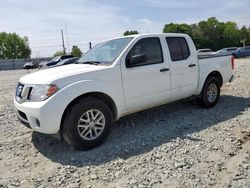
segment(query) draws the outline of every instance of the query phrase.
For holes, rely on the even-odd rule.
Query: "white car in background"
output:
[[[208,48],[206,49],[198,49],[197,51],[199,56],[200,55],[207,55],[213,54],[217,53],[212,50]]]

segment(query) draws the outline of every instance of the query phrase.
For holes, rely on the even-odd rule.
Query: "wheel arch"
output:
[[[91,97],[102,100],[105,104],[107,104],[111,111],[113,116],[113,120],[117,119],[118,113],[117,107],[113,99],[108,95],[102,92],[89,92],[84,94],[83,94],[77,97],[70,102],[65,109],[62,116],[60,126],[60,130],[61,130],[64,119],[66,115],[66,113],[71,107],[72,106],[77,103],[80,99],[84,98]]]
[[[204,84],[203,82],[203,87],[206,82],[210,77],[214,77],[218,79],[220,86],[220,88],[223,84],[223,78],[220,72],[218,71],[212,71],[212,72],[208,74],[207,79],[206,77]]]
[[[224,82],[222,74],[217,70],[213,69],[215,70],[210,71],[210,73],[209,73],[205,76],[203,78],[203,74],[199,79],[200,79],[198,88],[196,90],[194,95],[197,96],[199,96],[200,95],[205,84],[210,77],[214,77],[218,79],[220,86],[220,88],[223,84],[223,80]]]

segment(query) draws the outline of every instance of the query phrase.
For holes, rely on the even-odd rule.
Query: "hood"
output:
[[[69,65],[61,66],[48,69],[41,70],[30,74],[28,74],[20,78],[19,82],[23,83],[24,84],[51,84],[52,82],[61,78],[65,78],[66,77],[93,71],[104,69],[106,68],[106,66],[98,65],[77,64],[71,64]]]

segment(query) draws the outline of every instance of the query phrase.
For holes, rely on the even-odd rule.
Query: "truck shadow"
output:
[[[66,143],[55,139],[49,136],[33,132],[32,137],[32,141],[35,147],[39,150],[42,155],[55,162],[65,165],[69,165],[82,167],[92,165],[98,165],[106,163],[115,159],[121,158],[126,159],[132,156],[138,155],[152,150],[156,147],[169,142],[173,142],[175,138],[185,139],[189,139],[195,142],[203,141],[200,139],[188,135],[204,130],[217,124],[231,119],[241,114],[250,107],[250,98],[246,98],[226,95],[222,95],[218,104],[213,109],[204,109],[197,105],[192,101],[183,101],[170,104],[130,115],[121,119],[115,123],[111,134],[107,141],[100,147],[87,151],[77,151],[68,146]]]

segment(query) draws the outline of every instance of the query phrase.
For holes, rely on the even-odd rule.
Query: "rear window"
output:
[[[190,51],[187,43],[185,38],[183,37],[166,37],[166,40],[169,48],[170,56],[172,61],[178,61],[187,59],[190,55]]]
[[[238,49],[236,48],[232,48],[234,49],[229,49],[229,51],[236,51]]]

